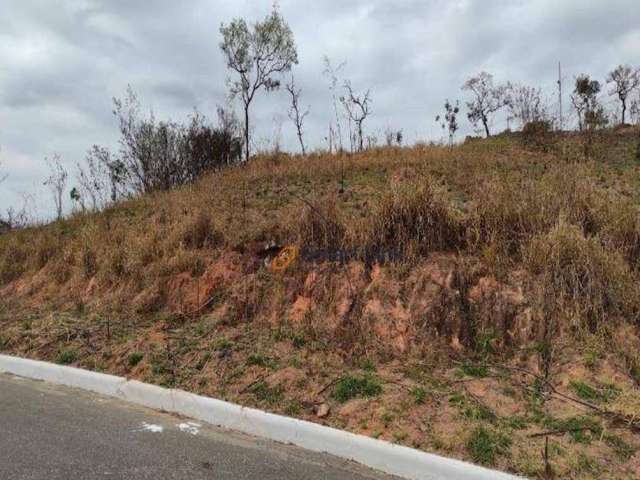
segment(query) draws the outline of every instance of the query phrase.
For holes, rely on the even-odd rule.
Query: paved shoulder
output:
[[[279,480],[299,479],[312,480],[388,480],[392,478],[330,456],[311,453],[300,449],[229,432],[85,392],[7,376],[0,374],[0,478],[8,480],[127,479],[179,479],[238,480],[242,479]]]

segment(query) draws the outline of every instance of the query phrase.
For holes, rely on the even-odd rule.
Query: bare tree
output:
[[[322,74],[329,79],[329,89],[331,94],[335,117],[336,125],[335,131],[330,121],[329,128],[329,134],[328,138],[329,142],[329,153],[332,153],[333,149],[333,145],[336,145],[336,150],[342,150],[343,146],[342,141],[342,131],[339,108],[338,107],[339,99],[338,101],[337,91],[339,83],[339,75],[341,71],[345,66],[347,62],[342,62],[336,67],[333,66],[329,57],[325,55],[323,59],[325,67]]]
[[[8,173],[2,173],[2,161],[0,158],[0,184],[4,182],[8,177]]]
[[[340,97],[340,100],[344,107],[350,121],[355,123],[357,131],[355,132],[358,151],[363,151],[364,146],[363,123],[370,114],[370,103],[372,102],[370,90],[367,90],[364,94],[356,95],[349,80],[344,82],[344,88],[346,91],[346,95]]]
[[[293,121],[296,128],[297,135],[300,143],[302,154],[306,155],[306,150],[303,138],[303,125],[305,117],[309,114],[309,108],[302,112],[299,103],[302,90],[297,88],[296,88],[294,76],[292,74],[290,82],[285,86],[291,97],[291,105],[288,114],[289,118]]]
[[[245,20],[241,18],[236,18],[228,25],[221,24],[220,31],[223,38],[220,47],[226,59],[227,67],[237,73],[238,79],[228,81],[232,97],[240,96],[244,110],[245,161],[249,161],[250,149],[249,108],[257,92],[263,88],[267,91],[279,89],[280,81],[275,77],[291,70],[292,65],[298,63],[297,51],[291,29],[280,14],[275,4],[272,12],[261,22],[257,22],[250,29]]]
[[[402,146],[403,136],[403,130],[395,130],[388,126],[384,132],[386,145],[390,147],[394,145],[394,142],[398,146]]]
[[[127,193],[125,183],[127,176],[127,170],[124,164],[119,158],[115,158],[108,149],[95,145],[87,153],[84,166],[77,164],[77,179],[79,186],[76,190],[79,203],[84,203],[86,198],[90,199],[92,208],[95,212],[111,203],[115,203],[119,196],[123,196]]]
[[[484,129],[487,139],[491,135],[489,126],[491,118],[495,113],[507,105],[506,86],[500,85],[494,86],[492,75],[486,72],[481,72],[478,75],[467,80],[462,87],[462,90],[471,92],[474,97],[472,101],[466,102],[468,110],[467,116],[474,127],[481,123]]]
[[[548,114],[548,110],[543,97],[541,89],[524,85],[507,83],[506,103],[512,118],[517,119],[522,129],[528,123],[543,121],[547,120]]]
[[[46,158],[45,159],[50,171],[49,177],[45,180],[44,185],[50,188],[56,211],[56,216],[57,220],[61,220],[63,213],[63,195],[67,184],[68,174],[61,162],[60,156],[55,153],[52,159]]]
[[[457,116],[460,110],[459,107],[459,101],[456,100],[455,105],[454,105],[447,99],[444,104],[445,112],[444,116],[437,115],[435,120],[441,124],[441,128],[448,131],[449,141],[449,145],[452,146],[455,134],[458,130],[459,126],[457,122]]]
[[[640,122],[640,95],[637,95],[637,98],[632,99],[629,110],[631,121],[634,124],[639,124]]]
[[[627,65],[620,65],[609,73],[606,80],[608,84],[612,84],[612,88],[609,92],[610,95],[616,95],[620,101],[622,106],[621,117],[621,123],[625,125],[625,119],[627,108],[627,100],[630,94],[640,86],[640,70],[631,67]]]

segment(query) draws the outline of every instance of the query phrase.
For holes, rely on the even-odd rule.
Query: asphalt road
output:
[[[221,430],[216,428],[85,392],[0,374],[0,480],[160,479],[234,479],[287,480],[291,479],[320,480],[388,480],[392,478],[334,457],[307,452],[300,449]]]

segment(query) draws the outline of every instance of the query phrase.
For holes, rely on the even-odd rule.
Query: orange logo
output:
[[[286,270],[297,258],[299,254],[299,249],[296,245],[291,245],[283,248],[276,257],[272,260],[271,265],[271,269],[276,272],[282,272]]]

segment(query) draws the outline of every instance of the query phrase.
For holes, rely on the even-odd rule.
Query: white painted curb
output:
[[[281,416],[174,389],[168,389],[123,378],[44,362],[0,355],[0,371],[20,376],[90,391],[154,409],[175,413],[227,429],[271,440],[295,445],[311,451],[326,453],[358,463],[386,473],[413,480],[512,480],[518,477],[455,460],[309,422]]]

